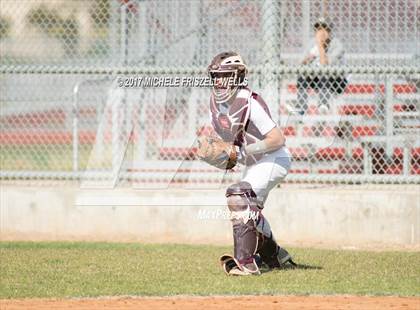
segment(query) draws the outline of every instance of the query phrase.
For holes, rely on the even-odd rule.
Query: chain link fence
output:
[[[273,117],[282,127],[293,157],[293,164],[287,182],[369,183],[420,183],[420,114],[419,5],[417,1],[308,1],[304,0],[270,1],[197,0],[161,1],[124,0],[70,1],[59,0],[19,1],[3,0],[0,4],[0,114],[1,175],[2,179],[73,179],[114,184],[121,180],[129,179],[142,186],[165,187],[169,182],[195,184],[228,182],[239,177],[240,169],[225,174],[195,159],[196,134],[209,124],[208,115],[209,88],[191,87],[136,87],[140,79],[204,76],[206,67],[214,55],[225,50],[235,50],[241,54],[250,67],[250,87],[262,95],[269,105]],[[302,64],[306,56],[314,54],[315,40],[314,24],[321,16],[327,19],[330,29],[331,51],[338,50],[336,61],[328,65],[316,65],[316,59]]]

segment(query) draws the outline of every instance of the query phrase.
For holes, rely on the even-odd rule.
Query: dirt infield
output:
[[[420,297],[371,297],[349,296],[251,296],[229,297],[216,296],[218,297],[178,297],[156,298],[122,297],[110,297],[86,299],[24,299],[0,300],[0,307],[2,310],[7,309],[152,309],[156,310],[163,309],[221,309],[262,309],[266,310],[277,309],[304,309],[313,310],[344,309],[348,310],[395,309],[420,309]]]

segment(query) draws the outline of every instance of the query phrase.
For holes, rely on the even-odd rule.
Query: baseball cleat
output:
[[[296,267],[297,266],[292,259],[291,255],[284,249],[283,248],[279,248],[277,256],[277,259],[279,264],[279,268],[281,268],[287,266],[287,264],[289,264],[294,267]]]
[[[280,264],[284,264],[285,263],[289,260],[291,259],[291,257],[289,253],[283,248],[279,247],[277,255],[277,258]]]
[[[284,248],[278,247],[278,252],[275,258],[275,259],[270,262],[267,262],[268,267],[272,269],[275,268],[286,268],[289,266],[293,267],[291,268],[297,267],[297,265],[292,259],[291,255]]]
[[[255,259],[253,261],[243,265],[240,265],[239,263],[232,255],[228,254],[223,254],[219,259],[219,261],[225,273],[230,276],[238,276],[253,275],[257,275],[261,274],[261,273]]]
[[[255,263],[251,263],[241,267],[241,268],[237,266],[231,269],[229,273],[230,276],[243,276],[256,275],[260,275],[261,273],[258,267]]]

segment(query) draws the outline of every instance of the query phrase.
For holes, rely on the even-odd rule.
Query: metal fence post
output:
[[[77,82],[73,89],[73,95],[72,116],[72,169],[75,173],[79,170],[78,161],[79,163],[78,156],[78,147],[79,143],[78,134],[78,95],[79,87],[82,82]]]
[[[311,2],[306,0],[302,0],[302,37],[303,47],[306,51],[309,47],[310,41],[311,38],[310,33],[311,26],[310,25],[310,8]]]
[[[393,134],[393,80],[391,76],[387,76],[385,80],[385,129],[387,141],[386,142],[386,155],[391,157],[393,150],[392,148],[393,146],[391,142]]]
[[[409,146],[407,142],[407,141],[404,142],[403,153],[403,173],[404,175],[408,175],[410,171],[410,155]]]
[[[279,65],[278,61],[279,57],[278,43],[276,39],[279,35],[279,31],[278,25],[280,25],[278,11],[278,3],[273,0],[265,0],[263,4],[263,42],[265,63],[263,67],[264,72],[263,77],[264,95],[271,111],[273,111],[273,118],[277,123],[279,118],[279,114],[274,112],[278,110],[278,104],[279,98],[278,93],[279,91],[276,77],[273,73],[273,68]]]
[[[122,65],[125,65],[126,63],[127,58],[128,54],[128,35],[127,30],[128,32],[127,22],[128,24],[127,15],[127,8],[125,4],[122,4],[120,8],[120,17],[121,21],[120,36],[120,61]]]
[[[371,148],[370,143],[366,142],[362,142],[361,145],[362,145],[363,153],[363,171],[365,175],[370,175],[372,172],[371,166],[370,149]]]

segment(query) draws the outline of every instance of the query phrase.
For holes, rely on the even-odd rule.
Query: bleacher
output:
[[[364,81],[349,84],[343,94],[331,99],[332,106],[328,116],[321,115],[316,107],[316,94],[310,91],[309,107],[305,116],[289,116],[284,106],[295,102],[297,89],[295,84],[290,81],[285,88],[280,116],[289,147],[295,159],[295,163],[292,173],[335,173],[346,174],[350,173],[403,174],[403,148],[408,147],[409,174],[420,174],[420,143],[419,139],[420,127],[419,101],[420,95],[414,84],[402,81],[398,81],[392,85],[392,119],[392,130],[387,129],[387,96],[384,83],[375,84]],[[412,144],[407,147],[404,139],[411,136]],[[370,158],[364,159],[365,154]],[[390,153],[385,151],[391,149]]]

